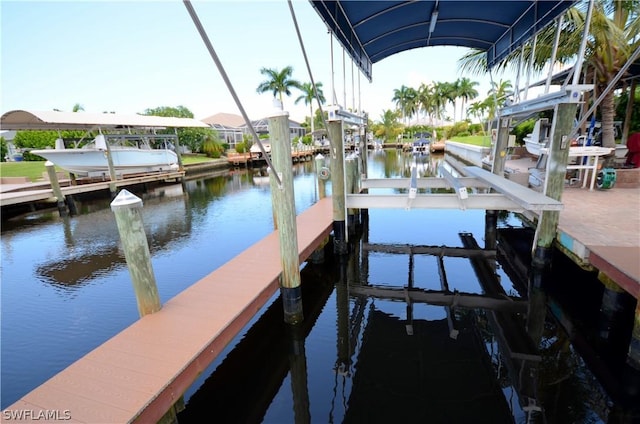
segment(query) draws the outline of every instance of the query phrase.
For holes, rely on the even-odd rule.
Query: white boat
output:
[[[250,151],[252,158],[252,159],[257,160],[264,159],[262,151],[257,143],[255,143],[250,147]],[[271,154],[271,147],[270,143],[268,139],[262,139],[264,140],[260,140],[263,147],[266,153],[269,155]]]
[[[551,127],[547,118],[543,118],[536,121],[534,127],[533,132],[524,137],[525,146],[528,153],[534,156],[540,156],[540,149],[546,147],[548,143],[549,139],[549,133]]]
[[[189,118],[184,118],[104,113],[12,110],[0,116],[0,128],[8,130],[47,130],[51,131],[80,130],[90,133],[98,131],[99,135],[90,142],[83,145],[79,141],[68,147],[61,138],[56,140],[55,148],[29,151],[52,162],[56,165],[77,176],[102,177],[109,177],[109,166],[108,153],[110,152],[114,169],[117,177],[130,174],[177,170],[179,166],[175,146],[179,146],[177,134],[155,134],[156,130],[171,128],[210,128],[204,122]]]
[[[31,150],[31,153],[43,157],[63,169],[80,177],[109,177],[109,169],[108,152],[110,152],[115,174],[119,177],[130,174],[174,171],[179,169],[177,154],[173,150],[178,137],[174,135],[120,134],[99,134],[90,142],[81,147],[66,148],[62,139],[57,139],[55,149]]]

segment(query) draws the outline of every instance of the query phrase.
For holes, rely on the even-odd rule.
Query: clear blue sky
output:
[[[130,114],[161,106],[186,106],[199,119],[221,112],[239,113],[213,61],[210,57],[182,1],[176,0],[148,1],[1,1],[1,93],[0,114],[15,109],[40,110],[58,109],[70,111],[77,102],[88,112],[112,111]],[[286,0],[232,1],[211,0],[192,2],[250,118],[258,119],[268,115],[273,108],[271,93],[257,94],[256,87],[265,79],[258,70],[263,67],[281,69],[289,64],[294,67],[294,78],[303,82],[309,79]],[[360,97],[357,93],[358,78],[355,70],[355,108],[360,101],[373,120],[379,119],[383,109],[392,108],[393,90],[403,85],[417,88],[423,82],[453,82],[462,75],[479,82],[478,91],[483,98],[490,86],[488,77],[464,75],[458,72],[457,60],[467,51],[453,46],[417,49],[398,54],[373,65],[373,82],[360,78]],[[325,97],[330,101],[331,77],[330,37],[324,24],[307,0],[295,0],[293,4],[315,80],[323,82]],[[344,103],[346,85],[346,107],[352,107],[351,63],[348,57],[344,72],[342,48],[334,41],[334,71],[335,89],[339,103]],[[292,119],[301,121],[310,111],[302,102],[294,106],[297,92],[283,102]],[[506,78],[496,74],[495,79]]]

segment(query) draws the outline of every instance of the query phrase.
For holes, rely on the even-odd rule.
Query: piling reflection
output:
[[[282,303],[279,295],[241,337],[233,341],[234,347],[221,362],[212,364],[212,371],[202,383],[198,383],[198,389],[189,399],[184,410],[177,415],[179,423],[226,422],[260,423],[287,376],[291,379],[292,415],[290,422],[307,423],[311,421],[307,376],[307,364],[305,340],[333,291],[338,272],[332,261],[322,265],[307,264],[301,271],[302,296],[305,319],[302,323],[293,327],[284,323]]]
[[[583,270],[576,266],[561,252],[554,252],[552,269],[528,267],[524,264],[531,259],[530,248],[534,230],[505,228],[498,231],[499,259],[520,291],[527,289],[531,308],[527,322],[527,328],[533,340],[537,340],[542,360],[538,372],[537,388],[542,412],[535,422],[588,422],[599,420],[610,423],[630,423],[640,421],[640,373],[626,363],[626,355],[633,318],[633,306],[626,308],[617,302],[615,315],[603,311],[603,304],[609,301],[602,283],[598,281],[596,272]]]
[[[59,255],[47,258],[46,262],[35,265],[36,272],[44,282],[60,289],[76,289],[114,271],[127,266],[119,245],[119,238],[114,218],[108,207],[109,199],[78,199],[80,215],[59,218],[64,232],[64,245],[57,250]],[[249,189],[261,185],[254,180],[267,172],[263,169],[229,170],[214,176],[184,181],[182,184],[156,187],[135,194],[143,199],[143,219],[151,253],[162,253],[191,236],[194,230],[202,225],[208,208],[218,199],[233,192]]]

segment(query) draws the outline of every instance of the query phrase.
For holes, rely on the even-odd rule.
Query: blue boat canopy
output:
[[[419,47],[438,46],[458,46],[486,50],[488,67],[492,67],[577,2],[572,0],[487,1],[483,0],[469,1],[438,0],[424,1],[385,1],[337,0],[310,0],[314,8],[368,79],[372,79],[372,64],[394,54]]]

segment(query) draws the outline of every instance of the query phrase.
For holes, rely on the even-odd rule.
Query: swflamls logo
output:
[[[16,421],[31,420],[35,421],[39,420],[56,421],[65,421],[71,419],[71,412],[68,410],[46,409],[42,410],[24,409],[19,409],[11,410],[10,409],[2,411],[3,419],[7,421],[18,420]]]

